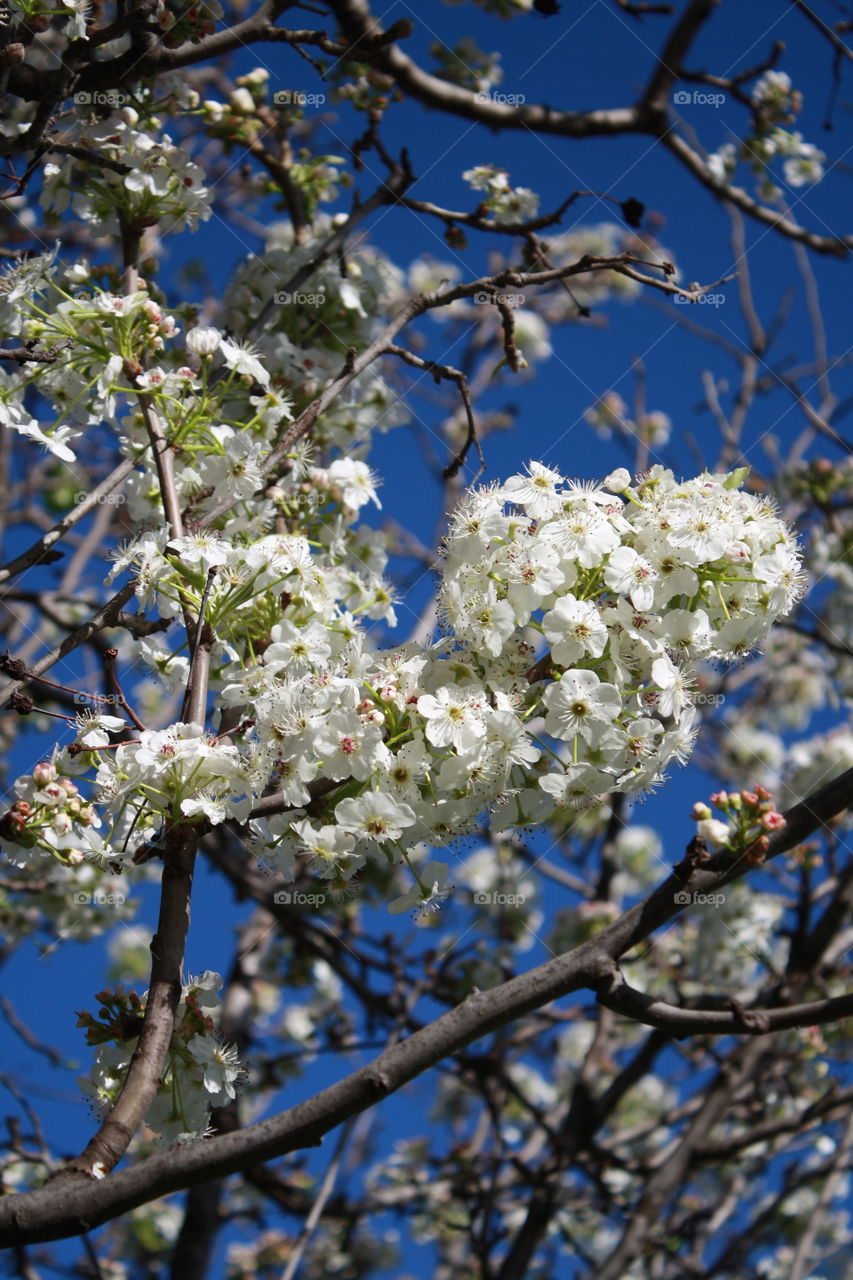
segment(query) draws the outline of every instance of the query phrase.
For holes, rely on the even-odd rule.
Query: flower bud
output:
[[[211,356],[219,347],[221,340],[221,332],[213,326],[196,326],[188,331],[185,338],[186,346],[197,355],[204,357]]]
[[[68,282],[72,284],[81,284],[88,280],[90,275],[90,270],[88,265],[85,260],[81,260],[66,269],[65,275]]]
[[[622,493],[629,487],[631,478],[627,468],[618,468],[608,474],[602,483],[602,487],[610,492],[617,493]]]
[[[712,849],[721,849],[727,845],[732,829],[725,823],[717,819],[709,818],[698,822],[697,835],[707,843]]]
[[[239,114],[248,115],[253,114],[255,109],[255,102],[249,90],[245,88],[237,88],[229,95],[229,103],[233,110]]]

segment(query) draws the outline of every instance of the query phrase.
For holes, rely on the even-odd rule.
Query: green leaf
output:
[[[723,487],[727,490],[733,490],[741,487],[751,471],[751,466],[744,466],[736,469],[727,476],[723,483]]]

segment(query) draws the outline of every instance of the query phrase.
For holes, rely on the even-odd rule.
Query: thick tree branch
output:
[[[752,197],[742,188],[719,182],[700,155],[676,131],[670,130],[660,135],[660,142],[719,199],[730,202],[743,212],[791,239],[819,252],[844,257],[853,247],[853,235],[841,236],[823,236],[809,230],[792,221],[781,212],[763,205]]]
[[[679,1039],[691,1035],[730,1034],[766,1035],[776,1030],[817,1025],[838,1020],[853,1015],[853,994],[780,1008],[764,1009],[746,1009],[733,1001],[731,1011],[680,1008],[646,994],[629,985],[615,966],[613,975],[604,981],[598,991],[599,1002],[606,1007],[631,1019],[660,1029]]]
[[[673,29],[642,98],[633,106],[590,111],[563,111],[535,104],[507,105],[426,73],[396,45],[380,43],[384,30],[364,0],[328,0],[351,47],[353,58],[370,64],[393,78],[406,95],[427,106],[476,121],[494,130],[511,129],[575,138],[637,133],[655,137],[721,201],[729,200],[748,215],[818,252],[844,256],[853,246],[853,237],[823,236],[805,229],[750,197],[743,189],[715,180],[700,156],[675,132],[666,110],[667,93],[677,77],[680,62],[719,0],[692,0]]]
[[[554,110],[549,107],[527,104],[518,107],[491,100],[424,71],[395,44],[382,42],[387,33],[364,0],[329,0],[329,8],[334,12],[349,47],[347,56],[354,61],[364,61],[392,77],[406,95],[428,106],[480,122],[494,129],[513,128],[572,137],[584,137],[648,131],[648,121],[637,107],[575,112]]]
[[[0,1245],[57,1239],[88,1230],[158,1196],[234,1172],[320,1142],[324,1135],[352,1116],[372,1106],[442,1060],[491,1031],[578,989],[597,988],[613,971],[613,962],[680,912],[684,886],[704,893],[742,876],[754,864],[717,855],[699,868],[671,875],[657,890],[583,945],[490,990],[472,992],[461,1004],[312,1099],[259,1124],[188,1147],[171,1150],[95,1184],[76,1180],[0,1200]],[[853,803],[853,767],[786,813],[787,826],[771,835],[770,857],[791,849]],[[690,1130],[689,1149],[705,1147],[719,1111],[715,1103]],[[609,1266],[597,1280],[616,1280],[619,1274]],[[648,1192],[656,1204],[660,1186],[654,1182]]]
[[[700,30],[721,0],[691,0],[672,29],[658,58],[657,64],[642,98],[643,106],[658,111],[665,111],[672,88],[679,78],[683,60]]]
[[[91,1186],[91,1179],[101,1179],[112,1170],[122,1157],[157,1093],[170,1043],[181,992],[184,950],[189,923],[189,905],[195,855],[198,841],[197,830],[187,826],[169,826],[166,833],[158,928],[151,941],[152,967],[143,1025],[120,1096],[83,1152],[51,1178],[46,1190],[56,1196],[63,1196],[60,1184]]]

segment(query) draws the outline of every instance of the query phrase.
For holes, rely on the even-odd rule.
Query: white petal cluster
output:
[[[724,184],[732,179],[739,162],[748,163],[756,176],[759,195],[765,200],[774,200],[783,194],[772,179],[771,166],[776,159],[782,159],[785,184],[795,188],[819,182],[823,178],[826,155],[813,144],[805,141],[801,133],[782,127],[793,122],[802,105],[802,94],[794,88],[787,73],[770,69],[762,75],[753,88],[753,131],[739,146],[727,141],[708,160],[708,169],[715,183]]]
[[[97,777],[101,795],[107,801],[107,812],[112,815],[129,809],[135,813],[144,811],[149,820],[205,817],[214,826],[229,818],[244,818],[248,810],[247,783],[237,747],[211,740],[200,725],[176,723],[161,731],[143,730],[137,739],[103,753]]]
[[[207,1131],[211,1108],[224,1106],[236,1096],[236,1085],[245,1075],[234,1046],[223,1044],[214,1031],[222,1003],[216,992],[222,987],[221,975],[206,971],[183,987],[175,1021],[175,1027],[159,1090],[144,1119],[147,1126],[167,1141],[200,1138]],[[106,1031],[96,1036],[96,1040],[107,1040],[99,1048],[88,1076],[79,1078],[79,1086],[93,1101],[98,1110],[107,1111],[119,1094],[139,1037],[124,1038],[116,1028],[122,1024],[113,1022],[112,1034]],[[86,1024],[101,1032],[100,1024],[89,1017]],[[144,1010],[144,998],[133,1007]],[[122,1000],[120,988],[115,1004]]]
[[[35,302],[23,307],[29,314],[23,326],[24,337],[56,350],[57,360],[37,367],[39,389],[59,412],[85,425],[116,416],[120,392],[127,389],[129,376],[122,356],[140,345],[157,355],[178,331],[174,318],[164,312],[144,288],[128,295],[82,288],[71,295],[56,290],[56,301],[46,315]],[[145,391],[155,387],[176,396],[192,371],[169,373],[153,368],[139,384]],[[51,433],[53,440],[62,439],[67,427]]]
[[[138,118],[134,109],[124,108],[103,119],[75,119],[67,129],[67,143],[101,158],[97,168],[89,164],[81,171],[81,161],[72,156],[45,164],[41,205],[55,215],[70,207],[77,216],[97,224],[102,231],[120,232],[119,214],[127,225],[145,225],[146,218],[162,221],[166,230],[196,229],[199,221],[211,217],[210,194],[204,183],[205,172],[191,160],[187,152],[173,143],[168,135],[151,136],[155,129],[137,129]]]
[[[744,476],[704,476],[679,484],[670,472],[656,466],[620,497],[602,488],[568,481],[552,469],[533,462],[525,475],[512,477],[501,487],[474,492],[456,512],[446,544],[441,600],[447,622],[459,642],[499,654],[504,646],[494,636],[509,615],[515,628],[534,623],[557,648],[551,655],[564,667],[580,656],[601,659],[606,632],[611,658],[640,646],[656,656],[673,651],[688,658],[715,657],[730,659],[746,653],[766,635],[774,620],[793,605],[801,590],[800,557],[792,534],[777,516],[771,503],[734,487]],[[490,626],[485,601],[489,601],[496,625]]]
[[[670,472],[656,467],[622,496],[565,480],[557,471],[534,462],[525,474],[471,495],[457,512],[447,539],[440,602],[444,623],[495,694],[494,674],[519,641],[540,633],[549,642],[548,682],[522,694],[521,718],[529,723],[544,714],[544,732],[561,744],[564,767],[539,777],[538,786],[559,802],[585,801],[611,790],[633,791],[652,785],[670,759],[683,757],[691,740],[694,711],[691,704],[692,662],[700,658],[738,659],[762,641],[776,617],[790,608],[801,588],[800,557],[791,535],[768,502],[734,488],[742,476],[702,476],[680,485]]]
[[[389,617],[390,597],[367,589],[365,576],[333,561],[329,549],[289,533],[243,542],[203,529],[169,541],[165,532],[144,534],[117,559],[116,568],[135,567],[139,597],[171,617],[185,600],[195,612],[211,571],[207,616],[217,638],[212,657],[221,705],[238,709],[245,723],[224,742],[182,722],[107,748],[108,723],[81,723],[77,754],[57,757],[60,772],[97,767],[95,800],[109,819],[108,843],[117,862],[166,824],[241,821],[273,794],[275,810],[249,823],[252,850],[289,874],[299,858],[321,877],[342,886],[369,861],[398,863],[418,846],[443,846],[474,830],[488,808],[496,829],[529,824],[618,792],[635,793],[655,786],[669,762],[687,758],[694,734],[693,665],[698,658],[738,659],[758,644],[800,591],[800,558],[792,536],[766,500],[737,490],[742,475],[704,475],[680,484],[671,473],[656,467],[631,488],[625,472],[609,475],[606,487],[567,480],[554,468],[535,462],[503,485],[474,491],[459,505],[446,538],[439,604],[447,636],[426,647],[411,643],[386,651],[371,650],[357,616]],[[374,483],[367,467],[340,462],[326,474],[354,505],[369,499]],[[442,886],[434,875],[417,900],[440,898]],[[280,619],[258,632],[258,615]],[[26,810],[13,820],[28,831]]]
[[[22,868],[34,869],[45,856],[51,856],[65,866],[78,866],[88,860],[101,861],[106,849],[96,829],[101,827],[101,820],[93,806],[88,803],[71,778],[61,775],[55,761],[44,761],[37,764],[31,773],[18,778],[15,783],[16,800],[0,820],[0,835],[6,855],[13,864]]]
[[[462,177],[473,189],[485,193],[483,202],[484,208],[493,213],[495,222],[500,225],[520,223],[535,217],[539,206],[539,195],[527,187],[510,187],[507,171],[488,164],[475,167],[463,173]]]

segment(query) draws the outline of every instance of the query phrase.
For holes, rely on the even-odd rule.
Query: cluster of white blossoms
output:
[[[94,799],[109,819],[106,857],[123,862],[165,822],[218,824],[229,819],[249,823],[253,850],[288,874],[299,856],[321,877],[344,883],[371,858],[398,863],[419,846],[442,846],[473,829],[487,808],[497,828],[524,825],[618,792],[636,793],[654,786],[670,761],[686,759],[694,734],[693,661],[740,658],[754,648],[799,595],[802,574],[794,538],[767,500],[737,490],[742,473],[679,481],[657,466],[632,486],[627,471],[614,472],[601,486],[567,480],[555,470],[533,462],[526,473],[467,495],[450,523],[438,601],[447,634],[432,645],[374,651],[349,604],[357,597],[361,615],[388,617],[389,599],[365,599],[364,580],[330,564],[301,537],[270,535],[245,545],[205,531],[168,541],[165,534],[146,534],[121,564],[134,563],[143,598],[169,617],[188,596],[198,604],[209,570],[216,570],[206,616],[217,638],[213,662],[221,704],[242,719],[223,741],[183,722],[109,747],[105,716],[81,721],[76,742],[50,765],[66,775],[96,769]],[[412,866],[423,902],[443,894],[443,879],[430,872],[428,885]],[[259,641],[257,599],[280,616]],[[343,461],[328,468],[343,488],[358,478]]]
[[[60,20],[68,19],[68,25],[65,30],[65,35],[82,40],[88,39],[86,28],[91,11],[87,0],[62,0],[59,5],[50,4],[50,0],[9,0],[4,7],[4,23],[13,22],[22,26],[27,25],[32,32],[42,32],[48,25],[48,19]]]
[[[146,1126],[167,1141],[200,1138],[207,1131],[211,1108],[224,1106],[236,1097],[236,1086],[244,1075],[235,1047],[222,1043],[214,1030],[222,1004],[216,992],[223,986],[221,975],[206,971],[183,987],[160,1087],[145,1117]],[[99,1046],[88,1075],[77,1080],[84,1093],[92,1099],[99,1113],[106,1113],[118,1097],[140,1034],[146,999],[118,988],[115,992],[103,991],[96,998],[100,1001],[99,1020],[86,1013],[79,1015],[78,1026],[86,1027],[88,1042]]]
[[[133,385],[149,397],[167,431],[177,437],[181,447],[174,461],[178,500],[199,520],[225,499],[232,504],[227,530],[257,537],[271,527],[277,514],[325,544],[332,561],[367,559],[371,570],[380,573],[385,561],[380,539],[373,537],[374,550],[363,547],[363,537],[350,530],[362,506],[376,499],[375,481],[364,460],[374,430],[386,431],[406,419],[405,407],[381,375],[371,368],[352,381],[349,393],[322,414],[312,429],[311,447],[300,441],[290,453],[266,499],[261,499],[264,461],[291,421],[339,371],[347,350],[368,347],[392,298],[400,295],[401,281],[389,260],[366,247],[351,253],[344,278],[337,264],[320,269],[292,293],[281,288],[305,265],[331,226],[319,217],[318,236],[305,245],[284,244],[285,232],[272,227],[269,252],[250,258],[224,296],[223,328],[239,334],[260,330],[257,342],[234,342],[213,326],[192,326],[182,341],[161,354],[145,334],[137,342],[155,354]],[[134,522],[160,520],[159,484],[142,415],[135,413],[124,417],[122,451],[138,461],[127,487],[129,513]],[[104,366],[102,378],[110,388],[117,386],[116,372]],[[111,406],[100,400],[93,411]]]
[[[140,115],[132,108],[125,105],[105,118],[77,116],[65,131],[66,146],[74,148],[78,155],[46,163],[40,203],[52,215],[62,214],[69,206],[76,216],[97,224],[102,232],[121,232],[121,224],[140,227],[162,220],[165,230],[192,229],[211,216],[210,195],[203,170],[165,132],[157,136],[158,122],[150,119],[139,129]],[[88,152],[97,157],[97,163],[83,164],[78,154]]]
[[[156,355],[179,331],[175,318],[165,312],[144,288],[127,295],[87,288],[75,289],[73,297],[56,285],[49,307],[31,295],[23,305],[27,317],[22,328],[24,338],[54,352],[57,359],[28,371],[42,393],[53,404],[58,413],[84,425],[115,418],[122,392],[128,390],[140,347]],[[64,440],[69,428],[61,427],[41,442],[65,460],[73,460],[74,454],[59,452],[55,442]],[[181,384],[193,381],[192,369],[184,368],[172,374],[170,391],[177,396]],[[140,389],[160,384],[155,370],[144,376]]]
[[[802,104],[802,94],[793,88],[790,77],[785,72],[770,70],[763,74],[754,86],[752,96],[754,129],[739,145],[731,142],[723,144],[708,160],[708,170],[718,183],[728,182],[733,176],[739,162],[749,163],[758,179],[759,194],[765,199],[773,199],[782,194],[771,178],[770,167],[774,160],[781,159],[785,183],[794,188],[819,182],[824,175],[825,154],[813,144],[805,141],[802,134],[782,127],[794,120]]]
[[[364,350],[380,330],[393,304],[405,297],[403,275],[385,255],[366,244],[349,251],[344,275],[336,258],[323,263],[294,285],[335,227],[336,220],[317,213],[312,238],[298,244],[288,222],[268,227],[266,251],[243,262],[223,298],[223,323],[232,333],[258,333],[257,344],[263,364],[277,385],[286,384],[298,408],[309,402],[339,371],[349,349]],[[405,405],[373,365],[352,381],[347,393],[323,413],[311,438],[321,450],[332,445],[360,457],[367,451],[373,431],[385,432],[408,418]]]
[[[74,866],[103,853],[103,844],[96,829],[101,827],[101,820],[95,809],[86,800],[70,777],[62,776],[53,761],[44,761],[37,764],[31,774],[19,776],[15,784],[16,799],[0,820],[0,834],[7,857],[18,867],[33,867],[41,857],[50,856],[67,866]]]
[[[704,657],[737,658],[753,648],[800,595],[802,574],[795,536],[778,517],[771,502],[737,489],[747,472],[702,476],[680,484],[670,471],[655,465],[633,487],[626,469],[616,470],[600,486],[567,480],[557,471],[534,462],[526,475],[513,476],[503,485],[476,491],[463,502],[454,517],[446,543],[441,596],[443,611],[458,640],[497,658],[514,628],[534,622],[552,644],[552,660],[559,666],[601,658],[606,646],[612,662],[620,666],[619,653],[662,643],[665,650],[693,659]]]
[[[484,192],[483,207],[493,214],[495,223],[502,225],[520,223],[535,218],[539,204],[539,195],[527,187],[511,187],[507,171],[494,165],[484,164],[465,171],[461,177],[475,190]]]
[[[544,637],[549,650],[525,678],[535,677],[526,691],[504,684],[504,695],[519,698],[518,723],[541,722],[546,735],[559,743],[560,768],[539,777],[538,786],[562,802],[589,799],[613,790],[636,791],[652,785],[670,760],[684,755],[692,736],[691,663],[698,658],[741,658],[765,637],[775,619],[791,607],[801,588],[800,558],[793,537],[767,501],[735,489],[743,475],[700,477],[679,485],[671,473],[655,466],[632,488],[626,471],[614,472],[601,487],[567,481],[557,471],[532,462],[527,475],[514,476],[503,485],[471,494],[454,518],[447,541],[440,601],[443,618],[469,661],[496,693],[493,672],[504,662],[514,663],[519,638]]]

